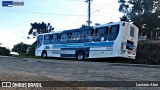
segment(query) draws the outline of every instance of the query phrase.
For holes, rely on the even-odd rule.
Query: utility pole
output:
[[[89,27],[90,27],[91,21],[90,19],[91,15],[91,0],[86,0],[86,1],[88,4],[88,21],[87,22]]]

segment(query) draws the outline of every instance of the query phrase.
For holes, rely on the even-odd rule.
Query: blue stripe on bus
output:
[[[78,47],[76,48],[81,47],[88,47],[101,46],[99,47],[104,46],[113,46],[114,44],[114,42],[92,42],[88,43],[75,43],[69,44],[71,43],[67,44],[54,44],[52,48],[67,48]]]
[[[89,47],[90,46],[113,46],[114,42],[103,42],[99,43],[90,43]]]

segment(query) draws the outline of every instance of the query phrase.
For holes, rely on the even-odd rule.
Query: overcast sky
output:
[[[55,31],[77,28],[79,28],[82,24],[86,24],[87,18],[87,3],[83,0],[24,0],[24,6],[4,7],[2,7],[2,0],[0,2],[0,43],[2,43],[1,47],[2,46],[4,46],[10,49],[12,49],[14,45],[20,42],[23,42],[28,44],[32,44],[35,40],[36,39],[27,39],[29,29],[31,28],[30,23],[36,22],[40,22],[51,23],[51,24],[55,29]],[[96,23],[104,24],[105,23],[111,22],[115,22],[119,21],[119,17],[123,15],[118,12],[119,3],[118,5],[118,0],[93,0],[91,6],[91,15],[92,26]],[[17,1],[21,1],[19,0],[14,0]],[[7,0],[3,0],[4,1],[6,1]]]

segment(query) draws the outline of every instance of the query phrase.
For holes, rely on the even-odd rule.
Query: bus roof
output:
[[[77,31],[92,30],[94,30],[92,29],[105,26],[116,25],[117,24],[128,23],[129,25],[129,22],[121,21],[119,22],[110,22],[106,24],[103,24],[91,27],[86,27],[73,29],[68,30],[58,31],[47,33],[38,34],[41,35],[51,34],[64,33]]]
[[[89,30],[93,30],[93,27],[83,27],[85,28],[80,28],[67,30],[59,31],[47,33],[37,34],[40,35],[53,34],[64,33],[70,32],[79,31]]]
[[[93,30],[93,27],[83,27],[85,28],[80,28],[67,30],[62,31],[65,33],[65,32],[69,32],[80,31],[89,30]]]

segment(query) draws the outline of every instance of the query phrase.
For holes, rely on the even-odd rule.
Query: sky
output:
[[[85,1],[87,0],[23,0],[24,2],[24,6],[3,7],[2,6],[2,1],[8,1],[6,0],[0,0],[0,43],[2,43],[1,47],[2,46],[6,47],[11,50],[15,44],[20,43],[18,42],[23,42],[27,44],[31,44],[37,39],[31,38],[32,39],[27,39],[29,29],[31,28],[30,23],[38,22],[41,23],[41,22],[50,23],[55,29],[55,31],[59,31],[77,28],[80,28],[82,24],[86,24],[86,23],[88,16],[88,6],[86,2]],[[120,17],[123,15],[118,11],[119,5],[118,0],[92,0],[91,7],[91,18],[92,24],[90,25],[94,26],[96,22],[97,23],[104,24],[110,22],[118,22]],[[18,1],[23,1],[21,0],[15,0]]]

